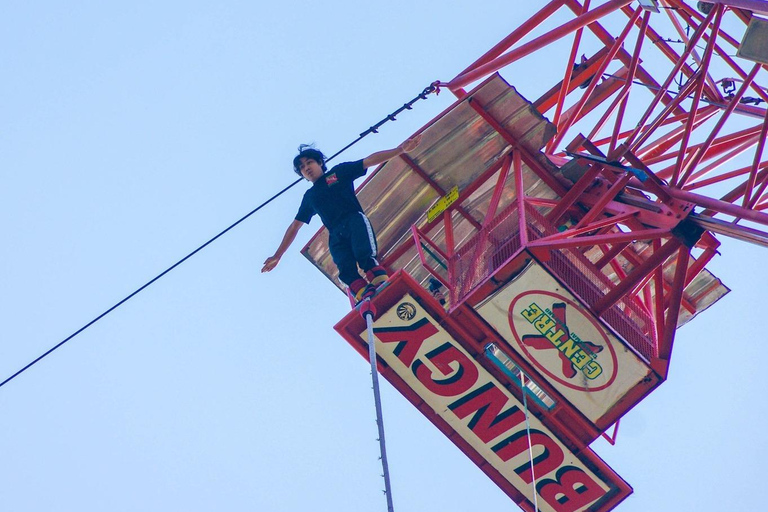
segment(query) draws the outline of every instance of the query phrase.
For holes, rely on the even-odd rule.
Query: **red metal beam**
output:
[[[685,132],[688,128],[684,125],[680,125],[673,130],[659,137],[660,138],[637,151],[637,155],[649,166],[676,158],[679,150],[673,150],[667,153],[664,153],[679,144]],[[711,118],[719,109],[716,107],[706,107],[698,110],[697,114],[697,118],[694,122],[692,129],[694,131]],[[668,170],[658,171],[657,175],[662,178],[662,173],[668,172],[670,176],[675,165],[671,165]],[[688,151],[693,151],[701,145],[697,145],[689,146]]]
[[[688,266],[688,262],[690,254],[688,248],[684,246],[679,248],[676,263],[676,268],[669,301],[663,334],[659,346],[659,353],[658,360],[651,362],[655,370],[665,379],[667,378],[670,359],[683,296],[684,284]]]
[[[642,116],[635,129],[625,140],[624,144],[628,146],[633,152],[637,152],[642,144],[661,126],[665,124],[665,121],[673,110],[677,108],[680,104],[694,88],[697,83],[695,79],[691,79],[673,99],[651,123],[646,124],[651,113],[658,103],[657,99],[662,92],[665,91],[669,84],[667,83],[664,89],[659,91],[651,104]]]
[[[711,100],[721,102],[724,100],[709,72],[708,65],[705,65],[704,60],[700,57],[695,49],[691,53],[692,58],[695,60],[700,68],[704,67],[707,71],[705,75],[705,87],[704,91],[706,96]],[[664,10],[684,43],[684,44],[688,45],[688,36],[677,17],[677,10],[669,9]]]
[[[566,95],[568,94],[571,77],[577,58],[580,41],[583,31],[583,27],[576,31],[574,37],[569,58],[566,62],[565,76],[561,82],[561,86],[557,97],[555,113],[552,122],[557,127],[560,123],[560,118],[564,104]],[[588,11],[590,0],[585,0],[582,10],[579,14],[583,14]],[[548,144],[546,153],[550,153],[555,145],[553,139]],[[591,76],[599,76],[597,72]]]
[[[752,200],[752,191],[755,186],[758,167],[759,167],[766,139],[768,136],[768,109],[766,112],[766,116],[762,124],[761,130],[754,156],[744,195],[742,206],[747,207],[751,207],[755,204]],[[760,192],[755,195],[755,199],[760,196]]]
[[[608,153],[612,153],[618,144],[618,139],[631,88],[636,74],[640,58],[640,54],[646,35],[650,19],[651,11],[646,11],[643,17],[629,68],[629,71],[623,91],[619,96],[622,97],[614,125],[609,146]],[[590,139],[595,135],[590,135]]]
[[[715,139],[704,151],[703,159],[710,159],[719,155],[751,139],[755,138],[758,132],[758,127],[751,127],[737,132],[733,132],[727,135]],[[668,150],[679,142],[685,127],[681,125],[674,131],[670,133],[667,141],[663,141],[657,149],[665,151]],[[647,165],[651,165],[675,158],[677,152],[673,151],[662,155],[655,151],[655,156],[650,158],[644,155],[642,149],[639,154],[643,160]],[[696,130],[702,123],[710,118],[712,114],[716,113],[719,109],[715,106],[713,110],[709,110],[706,116],[700,116],[699,122],[692,129]],[[671,166],[655,173],[661,178],[665,179],[670,177],[674,166]],[[702,148],[704,143],[700,143],[689,146],[688,152],[691,153]],[[700,114],[707,109],[700,109]]]
[[[655,338],[656,342],[657,353],[658,355],[658,346],[663,335],[665,312],[664,302],[665,284],[663,266],[659,266],[653,271],[654,276],[653,280],[654,290],[654,318],[655,320],[654,325],[656,334]],[[658,251],[661,246],[660,240],[654,240],[652,244],[654,251]]]
[[[568,94],[584,84],[588,79],[594,76],[602,58],[608,52],[608,47],[603,47],[581,64],[578,69],[573,69],[568,89]],[[558,103],[558,91],[560,91],[564,82],[560,81],[535,101],[533,102],[533,106],[542,114],[546,113]]]
[[[576,227],[577,229],[585,226],[590,223],[600,215],[604,213],[605,208],[625,187],[632,175],[626,172],[620,177],[610,186],[608,190],[601,194],[599,199],[579,221]]]
[[[564,0],[552,0],[539,11],[498,43],[492,48],[469,66],[459,73],[459,76],[463,75],[478,68],[492,61],[501,55],[508,49],[543,22],[563,5]]]
[[[601,270],[608,263],[613,260],[627,248],[630,242],[625,242],[617,244],[613,244],[609,250],[604,252],[603,256],[595,263],[596,269]]]
[[[643,261],[635,251],[628,250],[621,254],[630,263],[635,267],[642,265]],[[641,290],[652,278],[654,273],[649,273],[646,277],[641,280],[640,283],[633,287],[633,290]],[[683,297],[682,302],[682,306],[692,313],[696,311],[697,308]],[[687,278],[684,286],[687,286],[699,271],[692,264],[693,271],[689,270],[688,276],[690,280]],[[662,298],[666,297],[666,291],[671,288],[663,278],[661,292]],[[631,292],[628,295],[637,297],[637,293]],[[715,247],[719,246],[719,242],[717,242]],[[653,241],[655,245],[658,239]],[[666,304],[667,300],[662,303]],[[663,269],[663,265],[659,267]],[[709,235],[713,240],[715,239]],[[709,261],[707,258],[705,261]]]
[[[679,239],[673,237],[665,243],[647,259],[640,265],[634,268],[627,278],[623,280],[597,302],[593,305],[592,309],[598,317],[599,316],[626,295],[641,281],[658,266],[663,264],[670,255],[680,247],[681,243]],[[646,238],[636,237],[635,239],[648,239]],[[649,238],[660,238],[658,236]],[[665,231],[668,236],[669,231]],[[654,230],[657,231],[664,231],[666,230]]]
[[[699,148],[685,163],[680,170],[684,173],[679,181],[679,186],[684,186],[696,167],[701,161],[706,151],[717,136],[728,118],[740,101],[747,89],[754,79],[761,67],[761,64],[755,64],[750,73],[737,92],[730,101],[729,105],[722,114],[706,139]]]
[[[622,68],[617,74],[606,79],[595,88],[594,92],[587,100],[583,107],[575,105],[570,108],[563,117],[565,120],[562,124],[571,126],[588,115],[595,109],[600,106],[610,97],[616,93],[622,86],[622,77],[628,73],[627,68]],[[560,139],[564,138],[566,132],[562,131],[563,136]]]
[[[561,142],[567,131],[577,119],[586,102],[590,97],[599,83],[599,80],[593,79],[577,103],[572,107],[570,116],[562,125],[558,125],[558,134],[554,141],[551,143],[550,147],[554,148]],[[616,39],[605,57],[603,57],[595,76],[598,77],[603,75],[608,65],[613,59],[621,47],[629,32],[635,19],[639,17],[640,11],[638,8],[635,15],[627,24],[621,34]]]
[[[470,106],[487,122],[504,138],[507,143],[520,152],[523,160],[539,178],[561,197],[565,195],[566,191],[564,187],[552,176],[548,170],[543,168],[531,153],[523,146],[518,141],[509,131],[494,118],[476,98],[470,98],[468,101]]]
[[[679,126],[673,130],[661,136],[655,141],[639,149],[636,154],[641,157],[647,162],[648,161],[646,155],[656,155],[667,149],[676,143],[668,141],[676,133],[683,130],[683,127]],[[700,124],[704,122],[717,112],[719,108],[711,105],[699,110],[697,117],[696,123]],[[683,114],[672,116],[661,122],[660,126],[664,126],[678,123],[681,119],[685,119],[689,113],[686,112]],[[603,146],[611,142],[611,135],[592,142],[596,146]],[[634,127],[618,134],[617,140],[626,139],[632,132]]]
[[[677,74],[683,66],[690,53],[702,36],[706,28],[718,9],[712,9],[705,21],[707,22],[699,25],[692,36],[690,43],[679,59],[675,64],[649,106],[641,117],[638,123],[638,127],[633,133],[625,142],[633,152],[642,142],[643,138],[636,139],[640,134],[641,130],[645,125],[654,109],[661,99],[663,93],[665,93]],[[682,92],[674,99],[679,103],[687,93]],[[645,138],[650,135],[651,131],[645,131]],[[669,111],[668,107],[665,111]]]
[[[691,188],[691,186],[699,181],[699,179],[704,177],[715,171],[719,170],[728,162],[755,145],[757,141],[757,137],[752,137],[737,146],[733,149],[705,167],[697,171],[689,178],[687,182],[682,188],[687,190]],[[715,182],[723,181],[721,179]]]
[[[619,109],[614,124],[614,128],[611,136],[604,139],[609,143],[608,153],[614,146],[619,134],[616,130],[619,130],[624,116],[624,111],[630,90],[627,84],[631,85],[634,80],[627,78],[625,84],[616,96],[609,107],[606,109],[598,122],[594,126],[586,138],[591,141],[603,128],[608,120],[616,110],[617,106]],[[623,74],[629,77],[632,71],[622,67],[619,73],[614,74],[611,78],[615,79],[620,78],[618,75],[623,72]]]
[[[604,45],[609,46],[612,44],[614,37],[597,21],[587,26],[593,33]],[[651,74],[646,71],[640,64],[637,70],[637,78],[649,88],[658,90],[662,89],[656,81]],[[631,57],[625,50],[619,52],[618,57],[625,66],[629,67],[631,61]],[[577,12],[581,6],[576,0],[567,0],[567,5],[572,11]],[[672,100],[672,96],[665,92],[662,97],[661,100],[664,105],[668,105]],[[625,6],[620,10],[629,16],[634,12],[631,7]],[[684,109],[677,107],[677,113],[685,113]]]
[[[654,45],[670,62],[675,63],[681,60],[681,56],[668,43],[665,37],[664,37],[651,27],[649,27],[647,31]],[[696,71],[686,62],[683,62],[679,71],[689,79],[693,77]],[[629,17],[633,14],[633,10],[628,6],[624,7],[621,11]]]
[[[689,202],[717,213],[721,213],[742,219],[750,220],[759,224],[768,226],[768,214],[763,213],[742,207],[737,205],[672,187],[668,187],[667,190],[672,197]]]
[[[698,81],[694,95],[691,110],[691,114],[687,122],[687,126],[691,127],[695,118],[694,112],[698,110],[699,104],[706,82],[706,77],[714,47],[714,42],[716,38],[720,25],[724,8],[718,5],[714,10],[715,14],[712,30],[713,37],[710,37],[704,53],[702,64],[698,71]],[[674,185],[679,185],[679,177],[683,169],[683,165],[691,131],[687,129],[684,133],[671,183]],[[696,45],[690,44],[689,46],[693,47]]]
[[[547,214],[547,218],[551,223],[555,224],[567,210],[573,206],[586,189],[592,185],[594,180],[602,171],[603,167],[598,164],[592,164],[586,172],[568,191],[562,198],[556,207]]]
[[[502,159],[501,170],[497,179],[493,194],[491,199],[482,225],[486,227],[495,216],[508,176],[512,166],[512,153],[508,154]],[[516,187],[521,187],[516,181]]]
[[[528,55],[545,46],[564,37],[631,2],[633,0],[611,0],[606,3],[530,41],[468,72],[460,74],[448,83],[451,89],[463,87],[508,65],[523,57]]]
[[[748,182],[743,182],[721,197],[721,200],[727,202],[733,202],[744,195]],[[758,172],[756,176],[756,181],[760,182],[768,177],[768,160],[760,164]],[[701,213],[706,214],[715,213],[714,210],[709,210]],[[737,170],[736,173],[742,170]]]
[[[521,152],[516,149],[513,154],[513,160],[515,180],[516,193],[518,217],[518,227],[521,246],[526,246],[528,243],[528,239],[525,204],[525,189],[523,177]]]
[[[553,240],[569,238],[579,236],[583,234],[598,230],[602,230],[607,227],[612,227],[618,224],[623,223],[636,216],[637,212],[633,211],[610,217],[594,222],[592,222],[583,226],[577,226],[544,238],[548,240]]]
[[[589,246],[627,242],[638,240],[652,240],[670,235],[669,229],[658,228],[642,230],[627,232],[612,233],[563,239],[561,238],[551,240],[547,237],[542,238],[532,241],[528,245],[529,248],[540,248],[552,250],[557,249]]]
[[[694,10],[689,9],[687,4],[674,0],[669,0],[677,6],[676,12],[684,18],[689,25],[694,25],[698,22],[702,22],[704,18],[701,14]],[[715,50],[717,54],[730,68],[738,74],[741,79],[745,78],[747,74],[720,45],[715,44]],[[724,31],[720,31],[718,36],[726,41],[736,50],[740,47],[740,42],[735,39]],[[751,87],[753,91],[761,97],[764,101],[768,101],[768,92],[754,83]],[[733,11],[736,16],[740,18],[740,11]],[[705,33],[704,38],[710,37]],[[743,110],[737,108],[737,112]]]
[[[447,262],[448,270],[448,279],[450,283],[455,283],[455,271],[453,257],[456,249],[454,236],[453,221],[450,209],[447,209],[444,213],[445,238],[448,258]]]

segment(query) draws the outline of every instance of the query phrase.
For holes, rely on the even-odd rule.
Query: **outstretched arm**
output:
[[[376,166],[393,158],[401,154],[410,152],[418,146],[421,140],[421,135],[416,136],[407,140],[397,147],[389,150],[380,151],[372,154],[364,159],[363,160],[363,167],[367,168]]]
[[[288,227],[278,248],[274,255],[266,259],[261,272],[268,272],[275,268],[283,255],[293,242],[299,230],[304,224],[302,221],[294,220]]]

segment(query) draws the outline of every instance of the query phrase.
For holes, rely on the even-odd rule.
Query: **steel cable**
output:
[[[78,335],[129,300],[154,283],[193,256],[257,212],[304,179],[300,178],[295,181],[249,212],[207,241],[121,300],[76,331],[52,347],[6,379],[0,382],[0,388],[14,379]],[[430,93],[440,94],[439,82],[433,82],[417,96],[359,135],[356,139],[328,158],[326,162],[331,160],[344,152],[366,136],[372,133],[378,133],[378,129],[387,122],[396,120],[395,116],[405,110],[410,110],[413,104],[422,99],[426,99]]]

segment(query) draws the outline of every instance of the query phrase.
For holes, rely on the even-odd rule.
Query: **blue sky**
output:
[[[532,13],[535,6],[491,0],[478,7],[456,2],[393,2],[382,3],[337,2],[161,2],[102,3],[6,2],[0,7],[0,176],[0,220],[3,237],[0,253],[0,378],[4,379],[295,179],[290,163],[300,142],[313,142],[331,154],[435,80],[449,80]],[[0,390],[0,497],[3,511],[32,511],[385,510],[368,365],[331,328],[349,309],[344,297],[297,252],[320,225],[307,227],[273,273],[258,272],[293,217],[305,187],[303,183]],[[669,380],[623,419],[616,447],[598,440],[592,447],[636,490],[619,511],[759,509],[768,452],[762,427],[768,415],[765,338],[760,317],[768,282],[764,249],[723,239],[721,255],[709,266],[734,292],[678,332]],[[386,382],[382,388],[395,510],[515,510],[515,505]],[[423,103],[343,155],[348,161],[398,144],[453,101],[447,92]],[[538,86],[514,72],[506,80],[524,91]]]

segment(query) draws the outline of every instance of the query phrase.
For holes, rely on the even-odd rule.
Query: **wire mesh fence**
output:
[[[457,305],[474,290],[492,277],[494,273],[519,252],[522,246],[517,203],[513,203],[500,213],[492,223],[480,230],[458,249],[451,260],[453,279],[451,294],[451,303]],[[538,262],[587,306],[593,306],[616,284],[576,248],[551,249],[548,260]],[[637,352],[648,361],[658,353],[654,322],[648,313],[630,297],[624,297],[601,315],[602,319]],[[525,205],[527,240],[535,240],[557,233],[557,229],[533,206]]]

